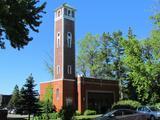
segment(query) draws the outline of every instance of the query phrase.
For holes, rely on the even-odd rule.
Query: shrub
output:
[[[160,103],[156,103],[154,106],[159,109],[160,109]]]
[[[34,120],[47,120],[47,114],[45,113],[42,114],[38,116],[34,117]],[[49,113],[48,116],[49,114],[49,119],[53,120],[58,118],[58,113],[54,112],[53,113]]]
[[[94,110],[85,110],[84,115],[96,115],[96,111]]]
[[[75,116],[80,116],[82,114],[77,110],[76,109]]]
[[[130,100],[122,100],[120,101],[119,101],[112,106],[112,109],[129,109],[136,110],[138,106],[139,108],[141,105],[138,101]]]
[[[61,119],[62,120],[71,120],[75,112],[75,110],[73,106],[69,105],[70,106],[65,106],[60,110],[59,115]]]

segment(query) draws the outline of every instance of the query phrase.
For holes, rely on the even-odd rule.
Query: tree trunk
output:
[[[28,120],[30,120],[30,112],[28,115]]]

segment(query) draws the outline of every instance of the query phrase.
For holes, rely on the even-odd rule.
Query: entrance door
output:
[[[99,113],[104,113],[110,110],[112,105],[114,102],[114,97],[113,93],[100,93],[92,92],[88,92],[88,109],[95,110]]]

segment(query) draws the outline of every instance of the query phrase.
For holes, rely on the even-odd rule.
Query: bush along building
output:
[[[67,4],[64,4],[55,10],[54,26],[54,78],[52,81],[40,83],[40,99],[43,100],[44,98],[45,92],[48,85],[51,85],[53,89],[53,105],[55,110],[58,111],[64,106],[71,105],[75,107],[79,112],[83,113],[85,109],[92,109],[97,111],[98,112],[102,112],[106,111],[111,108],[112,104],[117,101],[118,101],[119,97],[119,90],[118,81],[112,80],[105,80],[93,78],[89,78],[80,76],[75,76],[75,12],[76,10],[72,7]]]

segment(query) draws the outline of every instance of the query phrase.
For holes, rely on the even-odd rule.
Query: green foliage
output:
[[[19,91],[19,87],[16,85],[13,91],[12,96],[9,102],[8,107],[10,109],[18,109],[19,107],[19,96],[20,98]]]
[[[160,103],[156,103],[154,106],[159,109],[160,109]]]
[[[53,100],[53,89],[51,84],[50,84],[46,87],[44,97],[44,101],[47,101],[52,102]]]
[[[94,110],[85,110],[84,113],[84,115],[96,115],[96,111]]]
[[[13,0],[15,1],[9,0],[0,0],[0,46],[1,48],[5,48],[5,44],[4,40],[7,39],[9,40],[12,47],[14,48],[18,48],[18,49],[22,48],[29,43],[32,39],[32,37],[29,37],[29,30],[34,30],[32,31],[38,32],[37,26],[38,27],[41,23],[41,21],[40,20],[42,16],[41,13],[44,13],[43,9],[45,8],[46,3],[41,4],[43,5],[38,5],[39,1],[35,0]]]
[[[21,111],[26,112],[28,115],[28,119],[30,120],[30,115],[32,114],[36,114],[40,112],[40,109],[38,97],[38,91],[36,90],[34,90],[34,88],[36,85],[35,83],[34,85],[34,80],[31,74],[26,80],[26,82],[22,88],[20,93],[22,94],[20,94],[21,98],[21,108],[20,106]]]
[[[80,116],[81,114],[77,109],[75,112],[75,116]]]
[[[125,50],[124,49],[125,58],[124,56],[123,61],[128,70],[127,75],[129,83],[131,83],[129,87],[133,89],[134,88],[135,90],[136,95],[137,93],[138,99],[139,101],[145,104],[145,103],[149,102],[149,97],[150,93],[149,92],[151,83],[150,74],[147,70],[147,66],[146,68],[147,63],[144,57],[144,48],[141,43],[141,42],[137,40],[133,34],[131,29],[129,29],[128,36],[128,40],[124,40],[122,43],[123,46]],[[133,87],[131,87],[132,85]]]
[[[49,84],[46,89],[45,91],[43,104],[42,107],[43,111],[46,115],[46,120],[47,120],[51,119],[49,115],[49,113],[53,112],[53,102],[52,104],[53,98],[53,90],[51,84]]]
[[[84,39],[80,41],[79,46],[81,50],[80,50],[78,58],[78,69],[84,76],[95,77],[102,79],[110,79],[119,81],[120,89],[120,98],[122,99],[124,98],[136,100],[144,104],[148,103],[152,104],[159,101],[160,97],[158,91],[160,91],[160,65],[159,61],[160,55],[160,31],[157,29],[153,30],[150,38],[139,41],[133,33],[132,29],[129,27],[128,33],[128,37],[126,40],[122,35],[122,31],[114,32],[111,34],[105,33],[100,37],[97,35],[87,34]]]
[[[80,72],[85,76],[87,76],[87,72],[91,75],[89,76],[96,77],[96,73],[95,73],[97,68],[97,64],[95,63],[97,63],[98,49],[99,44],[98,39],[98,35],[94,36],[92,34],[88,33],[82,41],[81,39],[81,42],[79,44],[80,49],[78,57],[77,65]]]
[[[80,115],[82,116],[75,116],[75,120],[92,120],[96,118],[102,116],[100,115],[86,115],[88,116],[84,115]]]
[[[139,108],[141,105],[138,101],[128,100],[122,100],[120,101],[119,101],[112,106],[112,109],[131,109],[136,110],[138,106]]]
[[[34,120],[47,120],[47,115],[44,113],[38,116],[36,116],[35,115]],[[59,117],[58,113],[54,112],[53,113],[49,113],[49,117],[50,119],[48,120],[55,120]]]
[[[121,44],[122,40],[124,39],[121,31],[116,31],[118,32],[114,32],[111,34],[107,33],[103,33],[101,36],[97,35],[93,35],[90,33],[89,33],[79,42],[79,46],[80,50],[78,56],[77,62],[78,72],[79,72],[84,76],[94,77],[102,79],[115,80],[119,80],[121,85],[125,75],[125,68],[123,63],[122,58],[124,51],[123,47]],[[122,87],[120,90],[122,91]]]
[[[54,74],[52,73],[54,73],[53,68],[53,58],[52,54],[50,55],[49,53],[48,56],[44,61],[45,62],[45,66],[48,72],[53,79]],[[51,53],[52,53],[52,52],[51,51]]]
[[[95,77],[103,79],[113,79],[120,80],[122,76],[124,71],[122,67],[121,58],[121,57],[123,53],[123,49],[121,45],[121,42],[123,38],[122,36],[122,32],[120,31],[116,32],[112,32],[114,33],[110,35],[109,33],[103,33],[102,36],[97,35],[93,35],[90,33],[89,33],[79,42],[79,46],[80,50],[78,56],[77,66],[79,71],[78,72],[82,73],[83,76]]]
[[[71,120],[72,119],[75,112],[75,110],[73,106],[69,105],[67,106],[65,106],[60,110],[59,115],[61,119],[62,120]]]

